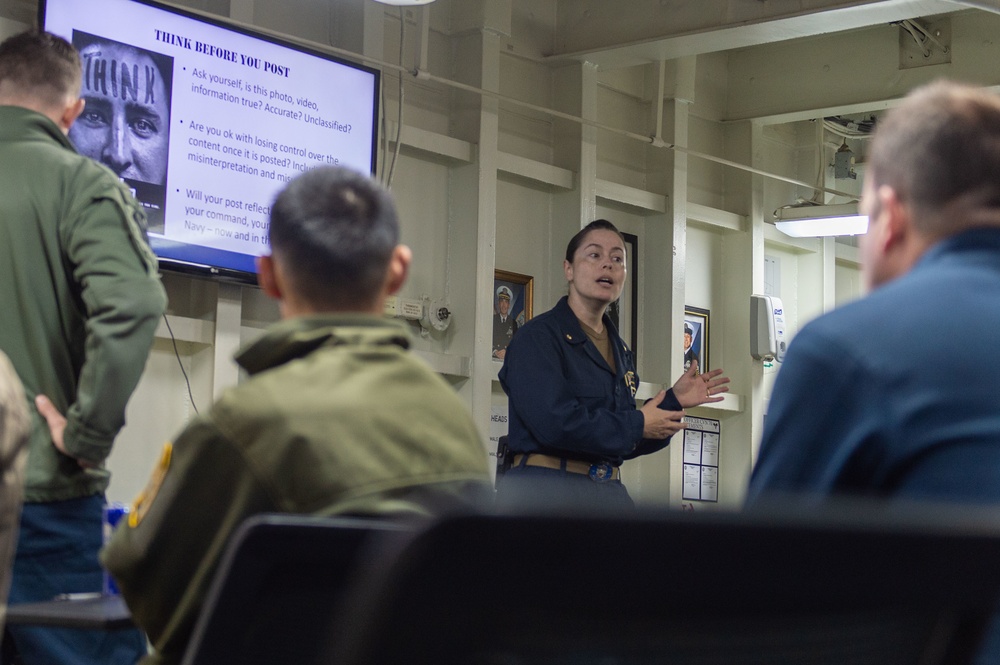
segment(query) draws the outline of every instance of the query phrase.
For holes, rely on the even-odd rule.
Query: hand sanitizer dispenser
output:
[[[751,354],[754,359],[783,361],[786,348],[785,327],[784,323],[783,306],[780,299],[773,296],[751,295],[750,336]]]

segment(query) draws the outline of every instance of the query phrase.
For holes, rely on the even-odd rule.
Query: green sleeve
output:
[[[276,506],[249,468],[239,450],[228,441],[206,417],[199,417],[188,426],[173,445],[165,448],[165,457],[154,471],[149,485],[101,553],[101,561],[114,577],[137,623],[146,632],[161,657],[178,661],[189,638],[220,557],[232,532],[250,515],[276,510]]]
[[[79,374],[76,401],[68,407],[64,440],[67,451],[74,457],[95,463],[101,463],[110,452],[112,441],[124,424],[125,407],[143,371],[157,325],[166,305],[165,293],[157,275],[155,259],[146,243],[142,212],[120,191],[114,187],[101,196],[89,199],[62,229],[66,260],[79,290],[78,306],[82,307],[86,324],[85,359]]]

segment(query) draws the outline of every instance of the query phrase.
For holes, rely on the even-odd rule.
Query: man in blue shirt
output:
[[[1000,411],[996,383],[1000,370],[1000,204],[1000,97],[978,88],[940,82],[916,90],[879,123],[870,151],[861,209],[870,217],[868,234],[861,239],[862,272],[871,294],[809,323],[792,341],[774,388],[757,463],[749,483],[748,506],[794,494],[808,502],[835,495],[862,495],[897,500],[921,500],[987,504],[1000,503]],[[1000,654],[1000,640],[993,640],[983,654]],[[859,331],[866,331],[863,345],[858,343]],[[952,340],[946,352],[941,348],[944,339]]]

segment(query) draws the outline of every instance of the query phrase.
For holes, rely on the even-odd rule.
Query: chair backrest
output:
[[[811,664],[954,665],[970,662],[1000,592],[1000,519],[990,515],[986,522],[882,516],[852,510],[804,515],[679,513],[638,516],[631,520],[578,516],[469,516],[446,519],[408,536],[409,541],[372,568],[349,597],[352,611],[333,632],[327,661],[338,665],[435,663],[619,665],[642,663],[753,665]]]
[[[258,664],[291,663],[302,665],[321,662],[319,653],[341,599],[340,595],[355,568],[359,554],[372,533],[404,529],[397,523],[367,519],[314,517],[288,514],[268,514],[249,518],[234,534],[221,561],[183,660],[183,665],[218,665],[222,663]]]

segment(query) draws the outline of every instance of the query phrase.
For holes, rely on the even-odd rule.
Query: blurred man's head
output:
[[[970,228],[1000,225],[1000,98],[980,88],[945,82],[939,82],[916,89],[878,123],[870,152],[862,202],[862,213],[869,215],[869,231],[861,241],[862,269],[869,288],[874,288],[906,273],[927,248],[944,238]]]
[[[81,64],[76,49],[64,39],[46,32],[28,31],[9,38],[0,45],[0,105],[20,106],[39,112],[53,120],[64,132],[68,131],[84,106],[79,98],[81,85]]]
[[[168,78],[159,63],[148,51],[108,40],[93,40],[80,48],[83,69],[82,94],[87,106],[70,132],[70,137],[81,153],[105,164],[121,177],[161,185],[165,183],[169,134],[170,108]]]
[[[281,300],[284,316],[321,312],[353,312],[382,313],[384,297],[397,291],[405,281],[411,256],[410,250],[399,243],[399,227],[395,207],[389,193],[368,177],[344,167],[318,167],[294,178],[277,197],[272,207],[269,234],[271,254],[257,260],[261,286],[268,294]]]

